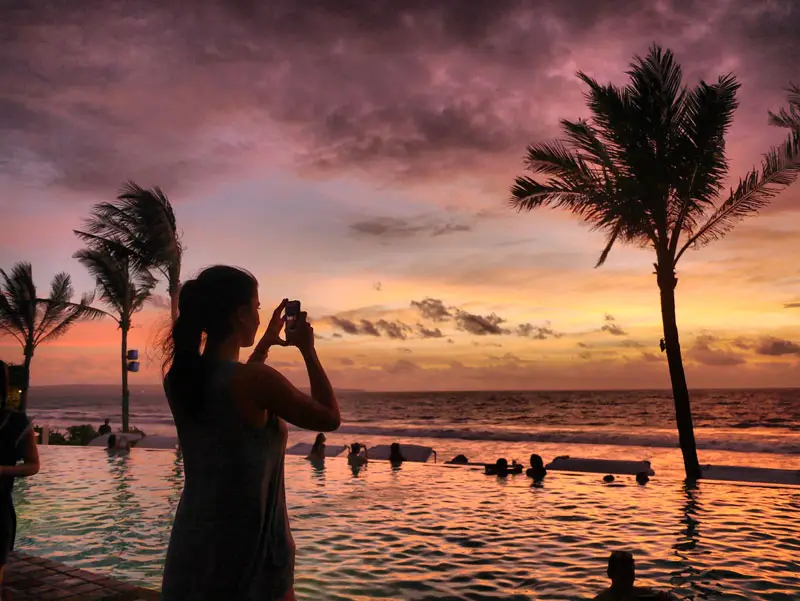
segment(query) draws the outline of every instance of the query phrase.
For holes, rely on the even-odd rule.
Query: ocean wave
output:
[[[555,426],[523,430],[501,425],[480,424],[451,420],[452,427],[408,424],[396,421],[380,424],[364,419],[356,419],[340,426],[338,433],[342,434],[386,436],[398,439],[447,439],[492,442],[521,443],[547,443],[674,448],[678,448],[678,436],[674,429],[648,429],[633,427],[625,428],[602,426],[563,427]],[[795,428],[787,427],[779,431],[777,427],[749,422],[714,429],[695,427],[698,449],[753,453],[787,454],[792,455],[800,454],[800,436]],[[103,420],[95,414],[67,411],[51,411],[43,410],[31,416],[36,424],[47,423],[60,429],[79,423],[89,423],[97,426]],[[142,412],[132,413],[130,423],[152,434],[174,434],[173,418],[160,412]],[[117,420],[113,419],[112,425],[118,425]]]
[[[387,427],[374,425],[369,426],[345,424],[336,431],[341,434],[377,435],[405,439],[410,438],[455,439],[476,441],[507,442],[553,443],[668,448],[678,448],[678,433],[652,432],[631,430],[625,431],[603,430],[575,430],[557,429],[530,431],[471,429]],[[712,432],[714,438],[705,438],[702,430],[696,430],[697,448],[702,449],[741,452],[784,454],[800,454],[800,437],[754,436],[745,438],[726,435],[720,437],[720,432]]]

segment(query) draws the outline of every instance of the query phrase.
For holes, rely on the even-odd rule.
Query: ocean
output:
[[[670,391],[635,391],[461,392],[342,392],[339,396],[343,419],[342,428],[328,440],[336,442],[396,440],[432,446],[441,455],[470,451],[477,460],[491,460],[508,452],[526,456],[523,450],[546,447],[587,450],[598,447],[638,447],[632,454],[650,456],[678,447],[672,398]],[[753,464],[744,455],[766,455],[758,462],[786,468],[800,468],[800,389],[771,389],[767,390],[701,390],[692,392],[692,405],[698,450],[720,455],[742,454],[740,464]],[[115,428],[120,426],[119,386],[55,386],[31,388],[28,412],[37,424],[47,423],[56,428],[86,423],[98,426],[107,417]],[[142,386],[131,389],[131,423],[149,434],[175,435],[174,422],[160,386]],[[291,432],[295,441],[313,440],[313,433]]]

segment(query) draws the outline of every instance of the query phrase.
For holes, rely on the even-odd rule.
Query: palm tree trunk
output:
[[[19,412],[26,412],[30,378],[30,370],[33,354],[33,349],[26,347],[24,353],[24,377],[25,379],[23,383],[19,406]]]
[[[673,392],[675,411],[680,443],[687,480],[692,481],[700,477],[700,472],[695,441],[689,394],[682,359],[676,317],[675,296],[674,292],[677,281],[673,269],[663,269],[667,273],[658,272],[658,281],[660,292],[662,318],[664,333],[664,338]]]
[[[127,433],[129,426],[129,400],[128,377],[127,350],[127,344],[128,326],[122,326],[121,360],[122,374],[122,431]]]

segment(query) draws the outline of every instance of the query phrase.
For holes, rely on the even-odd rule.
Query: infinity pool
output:
[[[605,564],[610,549],[627,548],[635,552],[639,583],[669,589],[682,599],[797,599],[800,589],[800,489],[704,483],[689,492],[676,480],[655,479],[642,488],[626,477],[618,478],[619,485],[605,486],[598,475],[549,474],[544,488],[533,488],[519,475],[504,482],[473,470],[432,465],[408,464],[394,470],[386,462],[373,462],[355,474],[343,459],[329,459],[324,469],[315,469],[301,458],[287,457],[287,492],[298,553],[296,593],[301,601],[446,600],[545,600],[590,598],[606,585]],[[173,451],[135,449],[128,457],[109,457],[101,448],[40,447],[44,469],[34,478],[18,480],[15,493],[19,517],[17,548],[149,586],[158,587],[172,519],[182,488],[182,462]]]

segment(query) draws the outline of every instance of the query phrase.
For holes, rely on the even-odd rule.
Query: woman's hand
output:
[[[292,329],[286,329],[286,345],[297,347],[300,351],[309,351],[314,349],[314,335],[312,326],[307,320],[307,312],[301,311]]]
[[[283,314],[284,309],[289,299],[283,299],[281,303],[275,309],[265,332],[254,349],[253,355],[266,355],[270,347],[275,345],[280,346],[286,346],[287,342],[280,337],[281,331],[284,326],[285,318]]]

